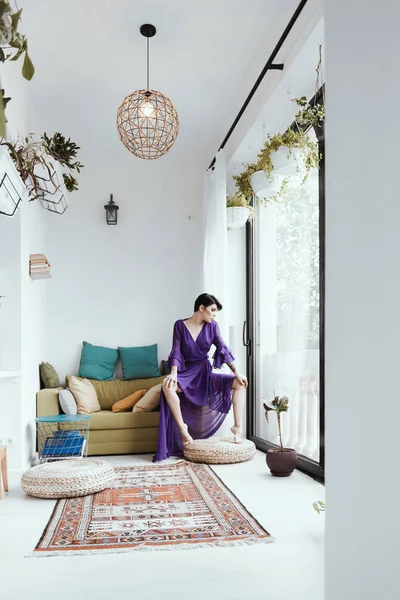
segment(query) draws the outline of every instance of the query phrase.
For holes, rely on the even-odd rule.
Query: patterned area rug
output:
[[[37,556],[114,552],[133,550],[160,550],[246,544],[274,541],[270,535],[252,516],[217,476],[209,466],[181,461],[173,464],[120,467],[115,468],[116,477],[112,488],[84,497],[58,500],[48,524],[32,555]]]

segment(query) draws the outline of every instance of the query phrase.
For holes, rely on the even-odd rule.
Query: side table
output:
[[[90,424],[90,415],[69,415],[64,414],[60,415],[53,415],[36,418],[37,430],[38,451],[40,462],[72,458],[77,458],[87,456]]]
[[[2,497],[2,488],[4,485],[4,491],[8,492],[8,482],[7,459],[7,448],[2,446],[0,449],[0,463],[1,467],[0,474],[0,500]]]

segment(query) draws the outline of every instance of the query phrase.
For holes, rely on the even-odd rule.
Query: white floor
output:
[[[140,600],[245,600],[249,599],[288,600],[323,600],[323,556],[324,516],[315,513],[312,507],[313,500],[324,499],[324,487],[297,471],[289,478],[273,478],[265,463],[265,455],[260,452],[251,461],[237,465],[224,465],[212,467],[253,515],[276,539],[276,543],[234,547],[188,550],[136,552],[83,556],[40,558],[26,558],[32,551],[43,531],[52,511],[54,501],[27,497],[19,486],[20,474],[10,472],[10,490],[0,502],[0,598],[6,600],[42,600],[46,599],[67,600],[124,600],[128,597]],[[114,465],[134,464],[152,461],[150,455],[103,457]]]

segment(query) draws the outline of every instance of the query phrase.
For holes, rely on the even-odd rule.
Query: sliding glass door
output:
[[[291,176],[291,184],[280,201],[257,207],[257,216],[247,229],[248,295],[247,334],[248,352],[248,369],[251,381],[249,392],[249,435],[258,447],[265,450],[279,443],[275,415],[266,422],[262,402],[264,398],[272,399],[274,393],[289,396],[289,411],[282,417],[283,439],[284,445],[295,449],[300,456],[299,467],[318,477],[323,477],[323,302],[324,274],[323,270],[324,238],[324,161],[319,169],[312,170],[305,184],[301,185],[301,175]],[[322,151],[323,135],[319,132],[318,142]],[[309,135],[316,140],[316,133],[311,129]]]

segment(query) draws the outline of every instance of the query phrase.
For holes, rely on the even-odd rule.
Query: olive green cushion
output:
[[[146,389],[146,390],[163,381],[165,377],[162,376],[146,379],[124,380],[116,379],[112,381],[101,381],[90,379],[89,380],[93,385],[96,391],[99,402],[102,410],[111,410],[113,404],[118,401],[126,397],[136,391]],[[71,376],[66,376],[66,387],[69,387],[69,381]]]
[[[45,388],[53,388],[60,387],[60,382],[59,377],[53,366],[49,363],[43,361],[40,365],[40,376],[44,384]]]
[[[90,423],[90,430],[132,429],[135,428],[142,428],[157,427],[159,423],[160,413],[159,411],[140,413],[126,412],[114,413],[109,410],[102,410],[102,411],[91,414]]]

